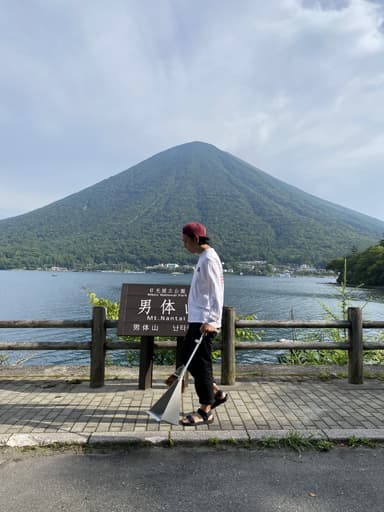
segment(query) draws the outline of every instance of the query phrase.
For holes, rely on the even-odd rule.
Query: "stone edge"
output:
[[[271,439],[283,439],[293,434],[304,439],[319,440],[325,440],[337,442],[345,442],[352,438],[375,442],[384,442],[384,429],[336,429],[314,430],[238,430],[216,431],[192,429],[181,431],[171,431],[166,433],[156,432],[152,433],[148,432],[104,432],[87,434],[75,433],[34,433],[0,434],[0,447],[23,448],[35,447],[78,446],[88,447],[123,445],[171,446],[175,445],[202,444],[214,445],[222,443],[243,444],[250,442],[256,442]]]

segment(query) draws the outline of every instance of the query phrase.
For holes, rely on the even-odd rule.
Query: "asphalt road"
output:
[[[72,451],[40,451],[23,453],[9,450],[0,452],[0,512],[96,512],[205,511],[235,512],[239,511],[266,512],[282,511],[287,512],[384,512],[384,448],[362,448],[338,447],[326,453],[307,451],[300,453],[283,449],[208,448],[194,447],[163,448],[159,447],[101,451],[83,454]]]

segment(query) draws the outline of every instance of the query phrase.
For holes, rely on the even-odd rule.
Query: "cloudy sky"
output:
[[[384,0],[84,0],[0,0],[0,218],[14,216],[46,205],[120,172],[164,149],[193,140],[208,142],[243,159],[270,174],[316,196],[384,220]]]

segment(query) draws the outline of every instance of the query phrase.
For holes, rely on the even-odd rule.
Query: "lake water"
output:
[[[94,291],[98,296],[116,301],[120,299],[120,291],[123,283],[180,284],[190,284],[191,274],[179,275],[144,273],[82,272],[61,272],[57,273],[33,271],[0,271],[0,320],[36,320],[91,319],[92,309],[88,302],[88,291]],[[245,315],[256,314],[258,319],[286,320],[291,318],[307,320],[325,319],[324,306],[337,313],[340,311],[340,288],[335,286],[333,277],[295,277],[297,278],[244,276],[225,274],[225,305],[235,307],[238,314]],[[86,329],[77,330],[61,329],[0,329],[0,342],[53,341],[68,341],[72,339],[87,342],[90,338],[90,332]],[[15,362],[25,357],[32,357],[24,364],[89,364],[89,351],[41,351],[32,353],[21,352],[7,352],[10,362]],[[363,307],[363,316],[365,320],[384,320],[384,290],[347,289],[351,306]],[[239,354],[240,361],[274,363],[278,355],[277,351],[251,351]],[[270,331],[263,333],[263,340],[273,340],[289,336],[287,329],[279,332]],[[120,351],[114,351],[109,353],[115,363],[124,361],[124,354]]]

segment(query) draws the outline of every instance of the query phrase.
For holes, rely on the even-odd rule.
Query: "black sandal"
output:
[[[172,386],[175,382],[176,381],[178,381],[182,372],[184,368],[184,366],[181,366],[177,368],[174,373],[168,376],[167,378],[164,382],[168,387]],[[187,383],[183,378],[182,387],[182,392],[184,392]]]
[[[188,415],[180,421],[181,425],[186,426],[194,426],[204,424],[209,424],[213,422],[214,420],[214,415],[210,412],[207,413],[203,410],[199,408],[196,412],[197,413],[192,413]]]
[[[179,377],[184,368],[183,364],[182,366],[179,366],[175,371],[175,372],[168,376],[166,380],[164,382],[167,386],[171,386]]]
[[[164,382],[167,386],[171,386],[178,378],[178,375],[176,373],[172,373],[174,374],[169,375],[165,381]]]
[[[213,409],[224,403],[228,400],[229,396],[229,394],[228,393],[221,390],[219,390],[215,393],[214,400],[214,401],[211,407],[211,409]]]

